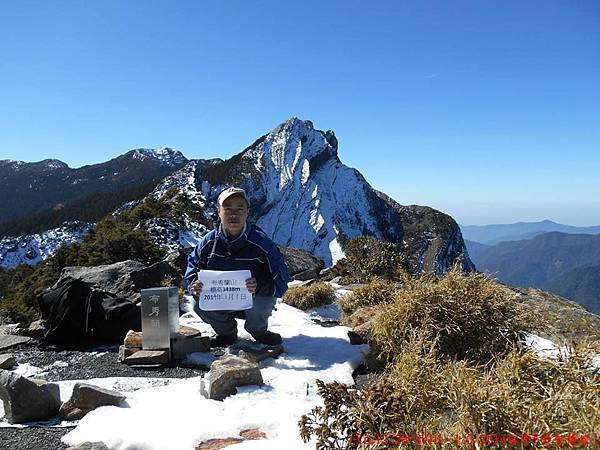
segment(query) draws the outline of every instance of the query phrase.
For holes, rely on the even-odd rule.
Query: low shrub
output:
[[[351,239],[345,247],[346,261],[345,267],[356,282],[366,283],[373,277],[398,280],[405,271],[407,264],[405,257],[402,254],[400,247],[396,244],[384,241],[380,241],[374,238],[366,236]]]
[[[293,287],[286,291],[282,299],[284,303],[302,310],[307,310],[311,308],[317,307],[333,303],[336,298],[334,289],[328,284],[324,282],[316,282],[308,285]]]

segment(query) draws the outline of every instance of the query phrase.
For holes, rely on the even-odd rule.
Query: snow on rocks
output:
[[[547,339],[534,334],[527,334],[521,343],[523,347],[531,351],[539,358],[557,360],[568,360],[572,352],[572,348],[565,346],[558,346],[553,342]],[[600,353],[598,353],[590,360],[588,368],[591,371],[600,371]]]
[[[143,160],[147,158],[152,158],[158,160],[161,165],[171,167],[184,164],[187,160],[181,152],[167,147],[161,147],[154,149],[148,149],[142,148],[138,149],[134,149],[129,152],[135,160],[136,159]]]
[[[195,174],[198,167],[199,161],[195,160],[191,160],[184,166],[165,178],[152,192],[151,195],[158,199],[164,195],[169,189],[175,188],[180,192],[186,194],[192,201],[200,206],[204,206],[204,196],[196,189],[195,180]]]
[[[0,267],[5,268],[14,268],[21,264],[36,265],[55,253],[62,244],[71,245],[76,242],[80,242],[84,235],[88,233],[94,226],[94,224],[76,221],[71,222],[66,222],[60,227],[37,234],[21,236],[16,238],[8,237],[0,240]]]
[[[85,416],[86,414],[100,406],[118,406],[125,401],[125,396],[115,391],[105,389],[92,385],[84,383],[76,383],[73,388],[71,398],[62,404],[59,411],[60,417],[65,420],[78,420]]]

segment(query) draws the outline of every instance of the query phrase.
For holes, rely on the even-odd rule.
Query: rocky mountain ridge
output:
[[[181,152],[164,147],[156,149],[133,149],[124,154],[105,162],[73,169],[63,162],[55,159],[48,159],[38,162],[29,163],[21,161],[0,160],[0,212],[1,222],[6,222],[46,211],[59,210],[73,203],[99,193],[118,192],[147,184],[152,182],[156,183],[176,169],[182,166],[187,160]]]
[[[600,264],[600,234],[569,234],[556,231],[537,235],[531,239],[504,242],[472,251],[473,259],[479,270],[490,273],[501,281],[514,286],[536,287],[553,292],[576,301],[596,313],[600,312],[599,292],[600,280],[598,268]]]
[[[17,238],[6,237],[0,240],[0,267],[5,268],[14,268],[21,264],[36,265],[55,253],[62,244],[69,245],[75,242],[79,242],[94,226],[94,224],[75,221],[65,223],[60,227],[37,234],[21,236]]]
[[[557,223],[547,219],[539,222],[521,222],[509,224],[497,224],[476,226],[474,225],[461,225],[461,229],[464,239],[486,245],[495,245],[501,242],[514,241],[529,239],[541,234],[555,231],[568,234],[596,234],[600,233],[600,226],[574,226]]]
[[[279,244],[306,250],[324,259],[327,266],[344,257],[343,247],[350,238],[367,235],[399,244],[405,252],[413,270],[444,273],[458,258],[465,270],[475,269],[466,251],[459,227],[451,217],[433,209],[414,205],[402,206],[388,196],[373,189],[358,171],[344,165],[338,155],[338,142],[334,132],[316,130],[311,122],[292,117],[230,159],[190,160],[177,159],[178,168],[164,177],[150,195],[161,199],[170,189],[188,197],[202,214],[203,220],[199,221],[184,217],[177,225],[168,220],[147,220],[143,226],[173,252],[178,245],[185,247],[193,246],[216,217],[215,205],[218,194],[228,185],[239,185],[247,190],[252,206],[250,218]],[[142,161],[148,156],[145,151],[137,150],[125,154]]]
[[[451,217],[427,207],[400,205],[388,196],[373,189],[358,171],[344,165],[338,157],[338,141],[333,131],[315,130],[312,122],[291,118],[257,140],[243,151],[225,161],[219,159],[194,161],[165,178],[153,192],[154,197],[160,197],[168,188],[175,187],[193,198],[208,220],[214,219],[216,199],[221,190],[230,184],[245,188],[252,204],[250,218],[279,244],[304,249],[324,259],[327,266],[344,257],[343,247],[349,239],[363,235],[400,244],[406,252],[413,269],[417,271],[425,270],[444,273],[456,259],[460,257],[465,271],[474,268],[468,256],[457,224]],[[188,241],[193,241],[186,230],[182,230]]]

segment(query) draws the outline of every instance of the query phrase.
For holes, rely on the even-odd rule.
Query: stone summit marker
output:
[[[141,304],[142,324],[143,342],[142,347],[144,350],[165,349],[170,349],[170,340],[171,334],[176,332],[179,327],[179,312],[178,289],[175,287],[163,287],[159,288],[141,289]]]

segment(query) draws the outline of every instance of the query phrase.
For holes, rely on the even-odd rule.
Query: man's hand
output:
[[[192,295],[196,296],[200,296],[203,287],[203,283],[199,280],[197,280],[193,283],[192,283],[190,291],[191,291]]]
[[[256,278],[250,278],[246,280],[246,287],[251,294],[255,294],[257,287],[257,282]]]

